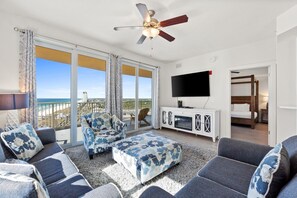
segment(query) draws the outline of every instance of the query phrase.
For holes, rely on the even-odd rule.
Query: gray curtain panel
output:
[[[37,108],[36,87],[36,75],[35,54],[34,33],[30,30],[22,30],[20,33],[20,49],[19,53],[20,57],[19,62],[19,84],[21,92],[25,92],[29,94],[29,108],[21,110],[21,122],[27,122],[31,124],[35,128],[37,128],[38,116]]]
[[[112,54],[109,54],[109,57],[108,66],[106,69],[107,82],[106,85],[106,112],[109,112],[110,114],[115,115],[120,119],[122,120],[122,75],[121,77],[122,71],[122,58]]]

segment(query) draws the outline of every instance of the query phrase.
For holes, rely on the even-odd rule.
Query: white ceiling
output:
[[[148,56],[152,55],[153,58],[160,61],[173,61],[206,53],[218,50],[237,46],[265,39],[274,37],[276,28],[276,17],[297,3],[297,0],[183,0],[165,0],[161,1],[153,0],[70,0],[0,0],[0,10],[11,13],[30,18],[94,39],[98,40],[141,55]],[[151,41],[147,39],[142,45],[135,44],[141,35],[141,30],[127,30],[119,32],[113,30],[113,26],[138,25],[142,25],[142,19],[135,5],[140,2],[146,4],[148,8],[156,11],[155,17],[161,21],[166,19],[185,14],[189,17],[189,23],[164,28],[163,30],[177,38],[171,43],[160,37],[156,37]]]

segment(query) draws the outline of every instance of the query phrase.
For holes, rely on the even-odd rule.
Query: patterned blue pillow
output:
[[[272,150],[267,153],[255,171],[252,177],[249,188],[247,198],[253,198],[276,197],[281,189],[287,182],[289,178],[290,168],[289,159],[287,151],[284,146],[280,143],[275,146]]]
[[[13,130],[6,132],[2,132],[1,134],[1,138],[7,147],[15,154],[17,158],[26,161],[28,161],[35,155],[44,148],[42,143],[37,134],[31,125],[27,123],[21,125],[17,128]]]
[[[92,122],[92,127],[94,130],[111,129],[111,118],[110,114],[106,113],[103,113],[99,115],[98,114],[98,118],[97,115],[94,119],[94,116]]]

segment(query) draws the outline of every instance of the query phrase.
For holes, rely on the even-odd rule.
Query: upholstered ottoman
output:
[[[175,165],[182,161],[182,146],[178,143],[174,141],[164,137],[156,135],[150,132],[143,134],[124,139],[116,142],[112,148],[112,152],[113,158],[116,162],[123,165],[126,169],[130,171],[132,175],[138,179],[142,183],[146,182]]]

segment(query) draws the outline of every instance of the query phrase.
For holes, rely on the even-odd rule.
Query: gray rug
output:
[[[80,146],[67,149],[66,152],[77,166],[80,171],[94,188],[112,182],[118,186],[124,197],[138,197],[144,190],[153,185],[161,187],[170,193],[174,194],[186,184],[191,178],[195,176],[200,169],[216,154],[214,151],[196,147],[191,147],[183,144],[183,161],[179,164],[175,166],[149,181],[144,186],[136,179],[122,166],[116,163],[112,158],[111,152],[95,155],[93,160],[89,160],[87,153],[84,147]]]

